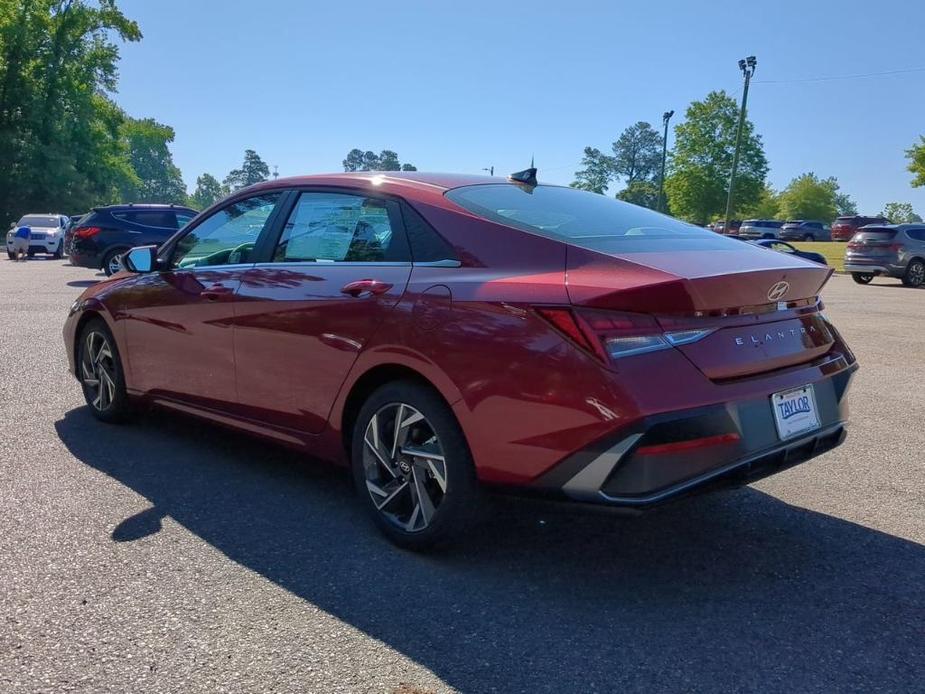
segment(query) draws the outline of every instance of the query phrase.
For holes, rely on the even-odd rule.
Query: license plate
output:
[[[778,433],[781,439],[787,439],[799,434],[819,427],[819,422],[814,394],[814,390],[811,384],[790,390],[774,394],[770,397]]]

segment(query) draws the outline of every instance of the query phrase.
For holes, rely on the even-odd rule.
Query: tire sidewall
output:
[[[113,257],[124,253],[130,249],[122,248],[117,248],[106,252],[106,253],[102,261],[101,268],[107,276],[111,276],[112,274],[109,269],[109,265]]]
[[[398,381],[382,386],[372,393],[360,410],[355,422],[351,438],[351,467],[357,492],[374,522],[391,541],[402,547],[419,550],[428,548],[461,535],[477,517],[478,489],[470,451],[457,421],[450,408],[436,392],[426,386],[410,381]],[[364,437],[370,418],[383,407],[395,403],[404,403],[413,407],[424,415],[438,436],[446,460],[447,476],[447,489],[434,518],[427,528],[413,533],[403,531],[376,509],[366,487],[366,478],[363,463]]]
[[[903,283],[907,286],[911,287],[915,287],[922,286],[924,282],[920,281],[916,284],[911,278],[912,272],[912,268],[917,265],[921,267],[925,265],[921,260],[913,260],[909,265],[903,278]]]

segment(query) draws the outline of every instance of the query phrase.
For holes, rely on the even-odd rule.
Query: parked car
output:
[[[79,225],[79,221],[91,213],[79,213],[81,214],[70,215],[68,225],[65,231],[65,254],[70,256],[73,243],[73,235],[75,228]]]
[[[124,256],[126,270],[87,289],[72,306],[64,331],[68,359],[92,413],[103,422],[125,419],[133,402],[151,402],[289,444],[322,459],[351,466],[359,496],[374,521],[395,544],[416,549],[462,533],[479,507],[479,486],[500,486],[596,504],[642,509],[715,485],[745,483],[807,460],[842,443],[845,433],[844,395],[857,363],[820,308],[819,295],[831,269],[721,236],[641,207],[574,188],[537,184],[533,168],[509,179],[414,172],[312,176],[268,181],[238,192],[196,219],[160,247],[135,247]]]
[[[848,216],[839,216],[833,223],[831,229],[831,237],[833,241],[850,241],[856,232],[862,227],[869,225],[887,225],[891,224],[890,220],[882,216],[872,216],[850,215]]]
[[[774,239],[763,239],[752,242],[756,245],[775,251],[789,254],[814,262],[827,266],[826,258],[821,254],[814,252],[800,250],[788,243]]]
[[[160,245],[178,230],[182,228],[198,213],[190,208],[172,205],[144,204],[126,204],[94,208],[88,215],[84,216],[73,230],[71,246],[69,252],[71,265],[101,269],[109,276],[121,269],[119,258],[127,249],[140,245]]]
[[[63,215],[54,213],[46,214],[28,214],[20,218],[18,222],[9,229],[6,238],[7,253],[10,259],[14,258],[12,242],[14,232],[18,228],[24,226],[29,227],[31,232],[29,245],[28,256],[32,257],[37,253],[49,255],[55,258],[62,258],[64,250],[64,233],[67,223],[67,217]]]
[[[776,238],[779,231],[784,222],[776,220],[768,220],[755,219],[743,221],[738,232],[738,237],[746,239],[769,239]]]
[[[856,233],[847,246],[844,263],[845,271],[851,273],[855,282],[862,284],[869,284],[875,276],[882,275],[901,279],[904,285],[917,288],[925,283],[925,224],[901,224],[899,225],[875,225],[863,227]]]
[[[716,222],[713,229],[716,233],[728,236],[738,236],[740,228],[742,223],[741,220],[730,220],[729,225],[728,234],[725,225],[725,221],[720,221]]]
[[[827,241],[831,240],[831,229],[828,225],[821,221],[815,220],[795,220],[784,223],[776,237],[782,240],[793,241]]]

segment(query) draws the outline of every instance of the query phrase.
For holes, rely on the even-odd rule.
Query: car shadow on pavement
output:
[[[487,524],[460,546],[423,557],[395,549],[378,535],[355,500],[348,474],[244,436],[163,413],[150,413],[131,426],[103,426],[83,408],[72,410],[56,423],[58,435],[75,457],[148,499],[153,507],[100,532],[122,543],[160,531],[161,518],[168,516],[236,562],[409,657],[461,691],[764,690],[831,691],[910,688],[924,665],[922,623],[925,612],[925,546],[792,505],[751,488],[696,498],[633,519],[586,512],[571,507],[535,505],[500,497]]]
[[[69,281],[66,283],[68,287],[84,288],[92,286],[98,283],[101,280],[76,280],[72,281]]]

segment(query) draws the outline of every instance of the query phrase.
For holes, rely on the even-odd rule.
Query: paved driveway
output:
[[[394,550],[369,526],[354,501],[347,475],[239,435],[167,414],[151,414],[132,427],[99,425],[83,408],[78,386],[66,373],[59,328],[70,303],[96,275],[60,261],[0,262],[0,348],[4,362],[0,406],[6,434],[0,441],[0,692],[410,692],[769,691],[923,690],[925,655],[925,293],[880,280],[865,288],[835,276],[824,294],[829,312],[863,362],[851,394],[854,424],[845,446],[806,465],[740,490],[693,499],[633,520],[499,498],[491,524],[453,552],[423,557]]]

